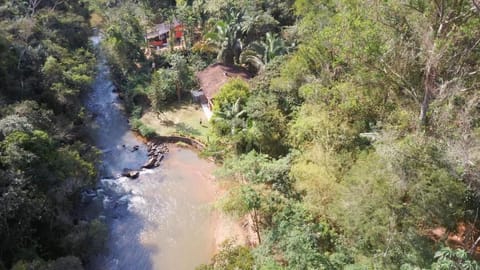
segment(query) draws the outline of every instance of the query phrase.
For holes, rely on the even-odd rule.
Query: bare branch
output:
[[[470,255],[473,255],[475,251],[475,250],[478,245],[480,241],[480,236],[479,236],[471,247],[469,251]]]
[[[382,67],[380,69],[384,74],[388,76],[389,79],[396,84],[415,101],[418,102],[419,100],[418,96],[415,90],[415,87],[410,84],[405,78],[398,73],[391,67],[388,65],[383,61],[381,61]]]
[[[477,0],[472,0],[472,3],[477,10],[479,13],[480,11],[480,3],[476,1],[479,1]]]
[[[36,11],[36,9],[40,4],[43,0],[29,0],[29,7],[31,14],[29,15],[33,16],[34,16],[34,15]]]
[[[62,0],[58,0],[56,1],[55,2],[55,3],[51,8],[50,10],[51,12],[55,10],[57,6],[64,3],[64,1]]]

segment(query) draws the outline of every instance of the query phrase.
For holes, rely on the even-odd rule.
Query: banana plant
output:
[[[214,30],[206,34],[205,37],[209,43],[215,47],[218,53],[217,56],[217,60],[227,65],[231,65],[238,61],[239,56],[242,49],[242,43],[241,38],[243,34],[241,24],[242,17],[240,13],[231,11],[228,15],[225,20],[221,20],[216,23]]]
[[[274,58],[287,52],[287,49],[283,40],[276,34],[268,32],[265,37],[265,41],[259,41],[251,43],[242,53],[240,57],[240,62],[251,65],[257,69],[259,73],[263,72],[267,64]]]
[[[221,120],[226,121],[229,123],[230,127],[230,131],[231,135],[235,135],[238,129],[240,128],[244,128],[245,126],[245,121],[242,117],[246,114],[246,110],[243,110],[240,103],[242,99],[238,98],[235,103],[218,112],[217,113],[217,117]]]

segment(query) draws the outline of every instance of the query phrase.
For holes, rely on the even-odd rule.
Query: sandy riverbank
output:
[[[188,160],[183,161],[175,159],[176,160],[166,159],[167,164],[160,165],[160,169],[163,165],[170,167],[175,167],[188,173],[193,178],[198,180],[198,184],[197,188],[203,189],[201,201],[207,203],[211,209],[211,213],[212,217],[210,222],[211,230],[211,236],[213,239],[212,256],[219,251],[223,242],[227,240],[233,240],[238,245],[250,245],[253,238],[251,230],[248,230],[249,225],[247,219],[236,219],[225,214],[215,207],[216,203],[228,192],[227,188],[215,179],[214,172],[218,167],[212,160],[204,160],[201,168],[194,167],[195,165],[189,163]],[[186,144],[178,145],[171,143],[166,143],[170,151],[170,155],[174,154],[187,146],[188,150],[198,154],[199,150]],[[137,133],[136,135],[142,142],[146,143],[149,141],[160,143],[158,139],[148,140]]]
[[[225,195],[227,191],[215,178],[213,174],[217,167],[213,162],[205,160],[206,165],[201,168],[193,168],[186,164],[180,165],[179,163],[179,168],[190,171],[197,179],[201,184],[201,188],[205,190],[202,200],[208,203],[212,210],[211,213],[212,217],[211,222],[211,236],[214,240],[213,255],[218,252],[222,243],[227,240],[234,239],[234,242],[239,245],[248,245],[249,243],[247,231],[243,225],[245,223],[241,220],[237,220],[223,213],[218,209],[215,208],[216,203],[221,197]],[[170,154],[183,148],[173,144],[167,144],[170,150]],[[176,164],[168,164],[169,167]],[[193,147],[190,151],[194,151]],[[177,164],[180,161],[176,161]]]
[[[235,244],[240,245],[248,245],[249,243],[247,230],[244,228],[242,220],[237,220],[233,218],[226,215],[219,210],[214,210],[214,214],[212,227],[214,231],[213,233],[215,240],[215,244],[214,253],[216,253],[220,250],[222,243],[228,240],[233,240]],[[216,201],[220,198],[219,193],[217,193]],[[218,184],[214,183],[215,187],[218,191]],[[221,193],[226,192],[222,190]]]

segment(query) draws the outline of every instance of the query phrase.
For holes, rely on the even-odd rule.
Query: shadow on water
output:
[[[95,120],[89,128],[89,133],[94,143],[102,152],[102,163],[99,174],[106,178],[101,179],[98,187],[87,206],[89,214],[98,215],[108,224],[110,235],[105,253],[95,255],[87,269],[139,269],[148,270],[153,269],[150,253],[159,252],[153,247],[144,246],[140,241],[140,234],[145,228],[145,222],[135,210],[135,203],[131,199],[136,198],[134,190],[129,186],[129,181],[138,181],[119,176],[125,168],[136,169],[147,161],[147,152],[146,148],[134,135],[131,131],[126,117],[121,108],[121,102],[110,79],[110,72],[103,52],[99,49],[100,37],[96,36],[91,38],[93,44],[97,49],[97,76],[92,86],[92,90],[85,100],[85,105],[88,111]]]

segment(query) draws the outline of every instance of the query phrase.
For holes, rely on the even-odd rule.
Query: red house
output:
[[[168,43],[168,39],[170,36],[170,31],[173,30],[175,39],[178,41],[183,37],[183,25],[179,21],[175,19],[172,23],[166,22],[158,24],[145,35],[145,39],[147,40],[150,47],[161,47]]]

